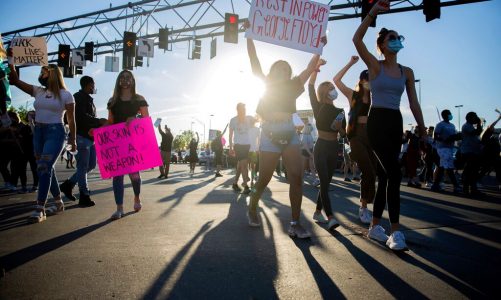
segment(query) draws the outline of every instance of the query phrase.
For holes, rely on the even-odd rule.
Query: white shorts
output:
[[[440,167],[447,169],[453,169],[455,168],[454,163],[453,152],[453,148],[438,148],[437,151],[440,158]]]

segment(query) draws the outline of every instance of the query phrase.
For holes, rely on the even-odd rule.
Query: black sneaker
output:
[[[95,205],[95,202],[91,200],[90,196],[88,195],[80,195],[79,204],[79,206],[86,207],[90,207]]]
[[[243,190],[237,185],[239,184],[234,183],[232,186],[233,190],[236,192],[240,192]]]
[[[244,189],[242,193],[245,194],[250,194],[251,190],[248,186],[244,186]]]
[[[161,179],[166,176],[163,175],[161,175],[157,177],[157,179]]]
[[[72,194],[72,190],[74,185],[68,180],[66,180],[59,186],[60,188],[60,190],[69,200],[74,201],[76,200],[76,197]]]

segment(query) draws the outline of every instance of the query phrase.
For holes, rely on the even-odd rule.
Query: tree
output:
[[[181,133],[181,134],[176,136],[173,141],[173,148],[177,150],[182,150],[187,149],[192,138],[196,137],[196,135],[190,130],[186,130]]]

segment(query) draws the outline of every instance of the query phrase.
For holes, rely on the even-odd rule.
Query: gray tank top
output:
[[[399,110],[402,95],[405,89],[406,77],[402,67],[403,66],[399,66],[401,70],[401,74],[400,78],[394,78],[389,76],[385,73],[384,68],[382,63],[380,63],[380,71],[376,78],[370,81],[370,85],[372,98],[372,107],[393,109],[395,110]]]

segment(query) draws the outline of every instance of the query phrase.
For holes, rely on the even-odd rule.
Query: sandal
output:
[[[134,210],[135,212],[139,212],[142,208],[142,205],[140,201],[135,201],[134,206]]]
[[[62,200],[57,200],[59,201],[54,201],[54,205],[51,206],[46,209],[46,215],[50,216],[58,214],[61,212],[62,212],[66,209]]]

